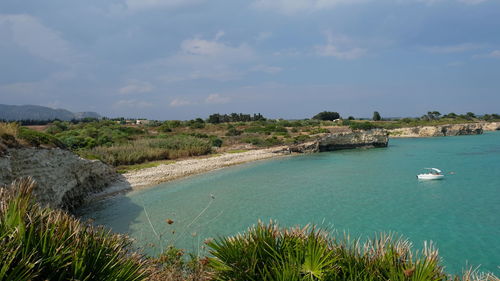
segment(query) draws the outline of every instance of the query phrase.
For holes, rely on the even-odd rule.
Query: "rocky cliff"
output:
[[[481,123],[484,131],[495,131],[500,130],[500,122],[492,122],[488,123]]]
[[[13,180],[19,177],[31,176],[38,182],[38,187],[34,192],[37,199],[40,203],[54,207],[58,207],[68,209],[72,209],[80,205],[90,193],[96,192],[101,190],[112,182],[117,180],[118,176],[113,168],[97,160],[86,160],[67,150],[56,148],[8,148],[0,157],[0,184],[8,184]]]
[[[353,131],[333,133],[325,134],[318,136],[316,140],[288,147],[288,151],[301,153],[308,152],[317,152],[339,150],[343,149],[364,148],[383,147],[387,147],[389,138],[386,130],[378,129],[362,131]]]
[[[468,123],[466,124],[453,124],[447,125],[425,126],[414,127],[406,128],[402,128],[389,130],[389,135],[392,137],[427,137],[446,136],[469,135],[473,135],[482,134],[487,126],[489,131],[495,127],[494,123]],[[496,128],[500,127],[499,125]]]

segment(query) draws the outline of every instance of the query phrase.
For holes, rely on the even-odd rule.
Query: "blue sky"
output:
[[[78,111],[94,111],[107,116],[143,117],[155,119],[188,119],[207,116],[211,113],[258,112],[273,118],[307,118],[322,110],[338,111],[343,116],[370,116],[375,109],[385,116],[419,116],[430,110],[437,110],[443,113],[454,112],[498,113],[500,101],[500,1],[496,0],[182,0],[25,0],[1,0],[0,5],[0,104],[35,104]]]

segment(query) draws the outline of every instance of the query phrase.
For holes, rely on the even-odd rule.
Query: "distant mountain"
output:
[[[74,113],[70,111],[63,109],[53,109],[48,107],[33,105],[23,105],[19,106],[15,105],[8,105],[0,104],[0,120],[14,121],[23,120],[52,120],[57,119],[67,121],[74,119],[81,119],[89,117],[92,118],[101,118],[101,116],[94,112],[84,112]]]
[[[91,118],[95,118],[98,119],[102,117],[98,113],[94,112],[76,112],[78,113],[74,113],[75,119]]]

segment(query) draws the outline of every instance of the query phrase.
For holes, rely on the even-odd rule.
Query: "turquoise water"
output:
[[[282,158],[237,166],[161,185],[151,189],[131,193],[95,203],[84,210],[85,216],[93,218],[97,223],[109,226],[115,231],[130,234],[150,254],[158,253],[158,246],[172,243],[195,252],[200,250],[206,237],[235,234],[260,220],[276,219],[280,224],[289,226],[313,223],[348,232],[353,236],[370,237],[379,232],[395,232],[409,238],[418,250],[426,240],[436,242],[448,272],[459,273],[467,265],[481,265],[481,270],[490,271],[500,275],[500,173],[500,133],[496,132],[477,136],[468,136],[414,139],[391,139],[389,148],[341,151]],[[446,173],[454,172],[441,181],[417,182],[416,175],[424,167],[439,167]],[[163,242],[154,235],[151,224]],[[171,219],[175,222],[169,226],[165,219]]]

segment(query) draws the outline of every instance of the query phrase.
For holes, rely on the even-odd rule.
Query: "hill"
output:
[[[74,119],[82,119],[87,117],[96,118],[100,118],[101,116],[94,112],[84,112],[74,113],[70,111],[63,109],[55,109],[47,107],[35,105],[8,105],[0,104],[0,120],[12,121],[27,120],[52,120],[57,119],[67,121]]]

